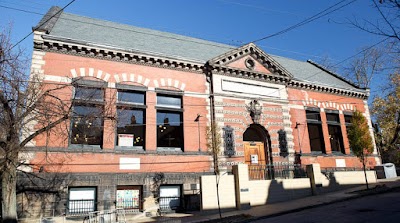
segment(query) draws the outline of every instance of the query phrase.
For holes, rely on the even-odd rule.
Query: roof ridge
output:
[[[52,6],[35,27],[32,27],[32,30],[35,31],[40,31],[48,33],[50,33],[54,26],[58,20],[60,16],[63,12],[63,10],[61,7],[57,6]]]
[[[362,88],[361,86],[346,78],[338,74],[337,73],[330,70],[322,65],[318,64],[318,63],[313,61],[309,59],[308,58],[307,62],[324,71],[341,80],[357,88],[361,89],[365,89],[367,88]]]

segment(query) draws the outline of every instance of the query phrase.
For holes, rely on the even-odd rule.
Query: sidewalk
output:
[[[370,188],[374,188],[376,189],[365,192],[366,186],[364,185],[348,189],[335,192],[312,196],[290,201],[270,204],[253,207],[247,210],[236,210],[224,212],[222,214],[222,221],[217,211],[210,214],[210,212],[194,212],[190,214],[168,214],[158,220],[161,222],[198,222],[196,223],[205,222],[245,222],[251,220],[260,219],[282,215],[303,210],[346,200],[353,199],[363,196],[367,196],[372,194],[388,192],[395,188],[400,187],[400,177],[397,178],[378,180],[378,183],[370,184]]]

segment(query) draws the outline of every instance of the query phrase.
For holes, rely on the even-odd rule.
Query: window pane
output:
[[[352,116],[350,115],[344,115],[345,123],[347,124],[351,124],[351,122]]]
[[[144,104],[145,98],[145,94],[143,93],[128,91],[118,91],[118,101],[123,102],[127,102],[140,104]]]
[[[312,111],[306,110],[306,116],[307,120],[310,120],[321,121],[320,114],[320,112],[318,111]]]
[[[141,191],[139,187],[131,186],[133,187],[125,186],[127,187],[118,188],[117,191],[116,208],[135,209],[139,209],[140,207],[141,198],[140,200]]]
[[[159,106],[175,108],[181,108],[182,106],[182,102],[181,97],[177,96],[173,96],[157,95],[157,105]]]
[[[102,114],[103,110],[102,107],[98,107],[90,105],[75,105],[74,110],[72,121],[72,128],[71,143],[74,144],[100,145],[102,145],[103,137],[103,123]]]
[[[87,213],[95,210],[96,192],[96,188],[92,188],[88,187],[89,188],[70,188],[69,191],[69,195],[68,200],[69,198],[68,207],[69,213]]]
[[[75,88],[75,99],[96,100],[104,100],[104,90],[100,88],[91,88],[78,86],[76,87]]]
[[[340,123],[339,114],[331,113],[326,113],[326,115],[327,121],[332,122]]]
[[[331,147],[332,151],[335,151],[344,153],[343,139],[342,136],[341,127],[336,125],[328,125],[328,129],[330,138]]]
[[[181,113],[175,112],[177,113],[171,112],[157,112],[157,125],[176,126],[180,126],[182,125],[181,120]]]
[[[117,131],[118,137],[117,142],[118,146],[144,146],[145,135],[144,114],[144,110],[139,110],[122,108],[118,108],[117,111],[118,118],[117,123]]]
[[[325,147],[323,137],[321,124],[317,124],[307,123],[308,128],[309,136],[311,151],[319,151],[324,152]]]
[[[157,112],[157,147],[183,148],[183,132],[182,117],[181,113],[165,112]]]

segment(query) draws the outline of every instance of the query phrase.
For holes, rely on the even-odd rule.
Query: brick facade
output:
[[[59,126],[58,134],[43,134],[35,138],[27,149],[33,172],[50,172],[68,175],[70,180],[63,182],[62,198],[68,203],[68,198],[71,194],[70,188],[96,188],[97,210],[115,208],[117,189],[127,186],[140,188],[140,209],[146,212],[154,212],[159,208],[153,186],[158,176],[162,175],[161,184],[180,187],[180,196],[187,198],[186,207],[197,207],[200,175],[214,174],[213,157],[206,146],[208,141],[207,128],[213,122],[217,123],[223,141],[218,156],[218,166],[223,171],[231,171],[233,165],[248,162],[249,157],[245,157],[246,149],[256,143],[263,145],[265,157],[259,157],[268,164],[291,163],[311,164],[318,163],[323,167],[360,167],[361,163],[350,151],[346,130],[345,115],[357,110],[362,111],[370,122],[367,101],[368,92],[352,85],[327,71],[309,64],[313,69],[317,69],[350,89],[308,82],[295,77],[300,74],[292,71],[294,62],[283,64],[284,60],[271,57],[252,43],[236,49],[231,48],[204,61],[193,60],[160,53],[123,50],[96,44],[87,45],[62,38],[47,37],[46,32],[36,31],[34,39],[35,46],[31,72],[41,74],[48,88],[58,85],[68,86],[57,91],[60,97],[68,103],[73,103],[77,88],[72,82],[76,80],[99,83],[105,86],[104,90],[102,126],[102,143],[96,146],[72,143],[74,137],[71,132],[74,124],[70,119]],[[126,90],[140,90],[145,102],[139,106],[143,112],[144,144],[138,148],[124,148],[118,145],[117,120],[119,101],[118,96],[121,86]],[[181,107],[172,109],[172,114],[181,114],[183,141],[181,148],[160,148],[158,144],[160,127],[169,127],[168,118],[160,123],[157,111],[170,111],[171,108],[161,108],[157,99],[160,95],[171,95],[181,100]],[[319,110],[323,147],[319,148],[322,152],[312,152],[306,111],[311,108]],[[342,152],[332,152],[330,131],[340,128],[343,143]],[[251,102],[263,108],[259,120],[255,121],[250,114]],[[337,114],[339,118],[335,128],[329,126],[327,111]],[[376,150],[368,160],[368,166],[374,166],[380,162]],[[176,140],[170,136],[167,140]]]

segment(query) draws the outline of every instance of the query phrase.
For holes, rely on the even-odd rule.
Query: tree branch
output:
[[[20,143],[20,147],[22,148],[23,147],[30,141],[37,136],[55,127],[56,126],[69,118],[69,115],[67,114],[65,115],[56,121],[51,123],[40,129],[36,131],[31,135],[29,136],[24,140]]]

